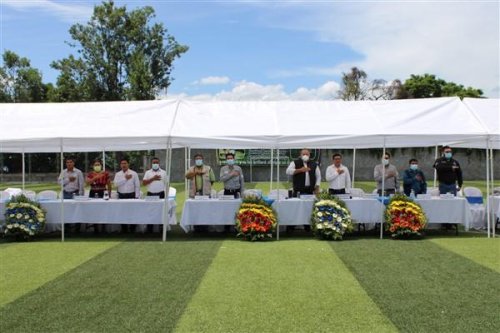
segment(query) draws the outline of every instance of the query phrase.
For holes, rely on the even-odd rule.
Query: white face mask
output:
[[[227,164],[230,165],[234,165],[235,163],[234,159],[227,159]]]
[[[195,160],[195,165],[197,166],[201,166],[203,165],[203,161],[202,159],[199,159]]]
[[[308,162],[309,158],[309,155],[302,155],[301,158],[303,161],[304,162]]]
[[[387,159],[383,159],[382,161],[383,165],[388,165],[389,164],[389,160]]]
[[[159,164],[155,163],[152,164],[152,169],[156,171],[157,170],[159,169]]]

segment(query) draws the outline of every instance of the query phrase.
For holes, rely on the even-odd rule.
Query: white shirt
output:
[[[166,173],[166,171],[160,168],[156,171],[152,169],[146,171],[144,175],[143,180],[148,180],[153,178],[154,176],[159,175],[161,176],[161,180],[154,180],[150,183],[147,186],[147,191],[153,193],[158,193],[164,191],[165,191]]]
[[[293,176],[296,169],[295,170],[295,165],[294,161],[292,161],[286,170],[286,174],[292,176]],[[317,165],[315,172],[316,178],[316,182],[315,186],[320,186],[321,182],[321,173],[319,168]],[[307,171],[305,174],[305,186],[310,186],[310,179],[309,174]],[[308,167],[307,166],[307,162],[304,162],[304,166]]]
[[[351,186],[351,182],[350,175],[348,168],[341,164],[339,168],[345,172],[339,174],[335,165],[331,165],[327,167],[326,172],[326,181],[329,182],[329,188],[337,190],[344,189],[346,190],[346,193],[350,193]]]
[[[117,192],[122,193],[129,193],[134,192],[136,198],[140,198],[140,183],[139,178],[136,172],[130,169],[128,169],[124,174],[123,170],[122,170],[115,174],[114,180],[114,184],[117,188]],[[133,177],[127,180],[124,176],[129,174]]]

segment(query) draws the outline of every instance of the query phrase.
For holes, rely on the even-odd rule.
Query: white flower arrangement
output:
[[[342,240],[345,233],[353,231],[353,225],[350,211],[345,207],[345,203],[334,197],[333,196],[323,195],[321,199],[314,204],[311,220],[311,223],[313,231],[317,236],[323,239]]]

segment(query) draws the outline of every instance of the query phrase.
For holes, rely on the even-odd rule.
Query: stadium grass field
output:
[[[472,232],[430,231],[423,240],[400,241],[388,239],[381,240],[373,233],[355,234],[340,242],[321,241],[300,230],[281,236],[279,241],[249,243],[218,233],[186,234],[175,228],[165,243],[159,241],[158,235],[69,235],[63,243],[57,235],[44,235],[32,242],[11,242],[0,239],[0,332],[398,332],[500,332],[500,238],[487,239],[484,233]],[[178,203],[184,200],[183,185],[178,183]],[[256,183],[250,187],[266,189],[267,184]]]

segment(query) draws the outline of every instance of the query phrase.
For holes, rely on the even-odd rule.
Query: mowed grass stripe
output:
[[[500,292],[500,275],[494,271],[447,250],[429,241],[402,241],[371,239],[365,239],[331,243],[332,248],[356,277],[363,287],[384,313],[401,331],[410,332],[500,332],[500,304],[498,296]]]
[[[482,237],[483,238],[439,238],[431,239],[432,242],[448,250],[475,261],[475,262],[500,273],[500,238],[490,238],[490,239]]]
[[[380,332],[397,331],[390,321],[384,316],[340,260],[331,250],[328,243],[314,240],[296,240],[253,243],[226,239],[175,329],[176,332],[355,332],[361,331]]]
[[[98,241],[85,243],[68,241],[63,242],[57,241],[14,243],[0,244],[0,307],[33,290],[52,280],[119,243],[115,241]]]
[[[189,241],[173,242],[125,242],[101,255],[32,293],[24,296],[0,309],[0,331],[6,332],[168,332],[172,330],[219,248],[221,241],[204,240],[199,242]]]

